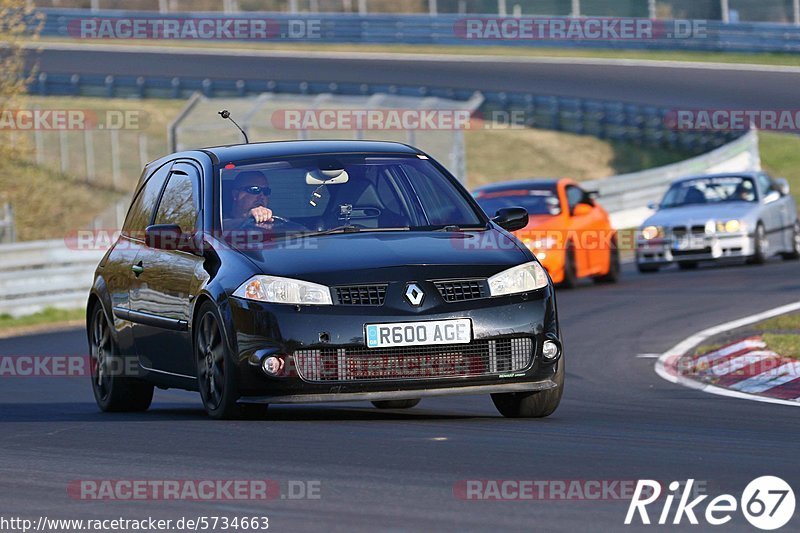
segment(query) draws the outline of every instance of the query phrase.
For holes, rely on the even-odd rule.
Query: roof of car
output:
[[[700,179],[722,178],[727,177],[739,177],[755,179],[757,175],[761,174],[761,171],[742,171],[740,172],[736,172],[720,173],[688,176],[674,180],[672,183],[678,183]]]
[[[533,189],[548,188],[555,187],[560,179],[551,178],[549,179],[527,179],[510,181],[495,183],[479,187],[474,190],[474,192],[498,192],[508,190]]]
[[[232,145],[204,148],[202,151],[213,155],[222,163],[264,158],[297,156],[318,154],[367,153],[422,154],[420,150],[403,143],[380,141],[344,140],[300,140],[296,141],[279,141]]]

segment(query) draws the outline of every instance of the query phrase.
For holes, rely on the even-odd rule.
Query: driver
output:
[[[259,171],[250,170],[239,173],[233,181],[232,194],[232,209],[228,216],[236,221],[246,222],[251,218],[255,220],[256,224],[270,223],[274,221],[272,210],[267,207],[271,191],[267,178]]]

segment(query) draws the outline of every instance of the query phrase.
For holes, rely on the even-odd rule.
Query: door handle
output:
[[[142,262],[141,261],[137,264],[131,265],[131,269],[134,273],[136,277],[143,273],[144,269]]]

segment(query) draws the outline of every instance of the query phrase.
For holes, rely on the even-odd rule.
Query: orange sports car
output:
[[[579,278],[590,277],[599,282],[617,282],[620,274],[620,263],[616,232],[611,226],[607,212],[577,183],[569,179],[551,180],[525,180],[492,184],[476,189],[472,194],[487,214],[494,216],[498,209],[517,206],[526,208],[529,214],[529,222],[526,227],[514,233],[536,256],[549,273],[554,283],[570,288],[575,286]]]

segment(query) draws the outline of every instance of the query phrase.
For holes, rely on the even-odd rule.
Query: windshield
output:
[[[738,176],[726,176],[724,177],[702,178],[688,180],[673,184],[665,195],[660,207],[666,208],[689,205],[710,204],[739,201],[752,202],[756,201],[755,185],[752,179]]]
[[[467,199],[429,159],[415,156],[334,155],[307,156],[243,164],[227,164],[220,172],[221,178],[223,230],[259,228],[275,233],[312,233],[346,231],[439,229],[450,226],[467,227],[483,227],[485,223]],[[263,218],[266,208],[274,218],[265,222]]]
[[[512,190],[489,192],[477,192],[476,200],[487,215],[492,216],[501,208],[514,207],[524,207],[532,215],[559,215],[561,211],[560,203],[558,199],[555,186],[551,188],[545,188],[529,190]]]

